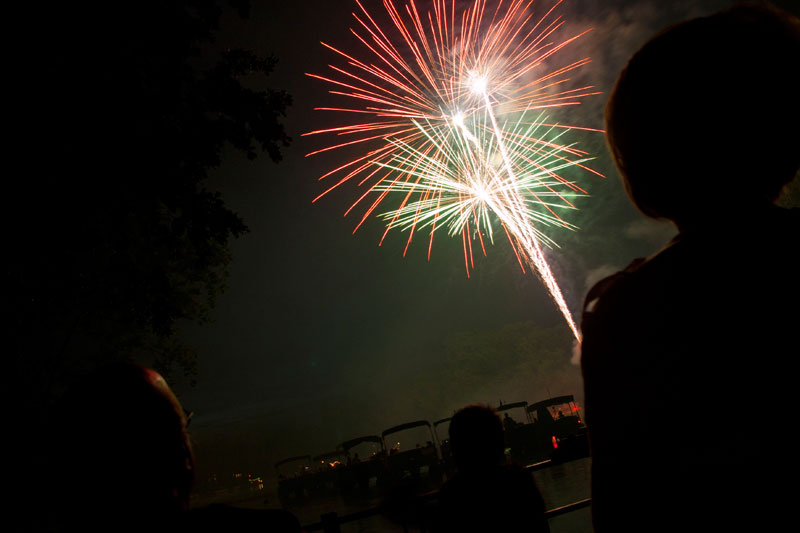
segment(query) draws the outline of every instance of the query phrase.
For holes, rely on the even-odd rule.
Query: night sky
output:
[[[573,360],[571,335],[541,283],[529,272],[524,275],[508,245],[498,238],[467,279],[460,239],[437,236],[431,261],[426,261],[427,238],[413,242],[406,257],[402,256],[407,234],[393,231],[380,248],[378,244],[384,223],[374,218],[352,235],[361,213],[342,216],[361,191],[345,186],[312,205],[312,199],[327,187],[316,178],[346,160],[347,154],[337,152],[306,158],[305,154],[326,145],[332,139],[300,135],[331,123],[333,118],[312,108],[339,103],[325,83],[305,76],[305,72],[328,74],[328,62],[342,63],[320,40],[355,51],[349,31],[356,2],[348,0],[255,1],[249,20],[225,17],[217,45],[250,48],[263,55],[275,54],[279,62],[267,85],[289,91],[294,101],[284,122],[294,142],[277,165],[264,156],[252,162],[231,151],[207,186],[220,190],[227,205],[243,217],[251,232],[234,242],[228,291],[220,298],[211,325],[186,325],[183,336],[200,351],[197,386],[174,383],[185,407],[195,412],[191,427],[201,472],[236,470],[269,473],[273,463],[285,456],[326,452],[345,440],[415,419],[437,420],[469,402],[538,401],[551,395],[572,394],[582,400],[580,370]],[[582,299],[591,283],[626,266],[633,258],[654,253],[676,232],[671,225],[646,220],[631,207],[606,152],[602,134],[580,135],[580,145],[598,157],[591,165],[608,177],[579,176],[589,193],[570,220],[581,229],[553,233],[561,248],[548,253],[571,309],[579,318]],[[567,0],[559,9],[568,21],[567,32],[595,28],[564,56],[590,56],[593,61],[578,76],[605,94],[588,98],[562,118],[564,122],[602,128],[602,108],[616,76],[630,55],[658,30],[671,23],[733,5],[729,0]],[[364,2],[373,12],[382,9],[378,0]],[[533,9],[543,15],[545,2]]]

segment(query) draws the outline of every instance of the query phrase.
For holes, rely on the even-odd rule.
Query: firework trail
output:
[[[526,263],[540,277],[577,339],[581,337],[541,247],[556,245],[542,230],[548,227],[575,228],[560,215],[575,208],[571,199],[586,192],[561,174],[564,169],[593,171],[584,164],[591,159],[587,153],[561,140],[567,131],[591,129],[550,123],[542,110],[579,104],[580,98],[598,93],[587,87],[569,88],[569,72],[588,63],[588,57],[553,69],[554,55],[586,32],[561,40],[556,38],[565,21],[555,13],[558,2],[537,20],[532,16],[533,0],[510,0],[489,8],[486,0],[472,0],[467,9],[458,9],[455,0],[430,0],[428,11],[422,12],[414,0],[400,6],[391,0],[383,0],[384,14],[381,23],[357,0],[359,11],[352,13],[359,25],[350,30],[368,52],[365,60],[323,43],[345,61],[343,66],[330,65],[332,76],[309,75],[334,85],[331,93],[348,98],[350,106],[317,108],[351,116],[345,125],[310,132],[306,134],[334,134],[343,140],[308,155],[344,148],[362,148],[361,155],[327,172],[320,179],[336,178],[314,201],[347,182],[354,182],[365,190],[344,214],[360,206],[364,211],[354,231],[375,213],[387,222],[380,243],[392,227],[409,232],[404,256],[416,232],[428,231],[428,258],[436,231],[462,237],[467,276],[473,266],[473,240],[486,255],[485,238],[494,243],[495,223],[502,227],[523,270]],[[390,202],[395,204],[380,214],[377,210]]]

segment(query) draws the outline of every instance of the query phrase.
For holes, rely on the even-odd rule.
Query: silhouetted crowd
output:
[[[190,510],[190,496],[195,474],[195,461],[187,429],[187,416],[172,390],[157,372],[135,364],[117,363],[95,372],[69,391],[62,400],[54,430],[59,445],[54,449],[52,475],[64,485],[55,503],[50,526],[56,531],[124,532],[143,531],[225,531],[242,529],[281,532],[300,532],[299,522],[290,512],[279,509],[256,511],[219,504]]]
[[[583,317],[582,370],[592,458],[592,512],[595,531],[776,530],[793,521],[790,485],[798,481],[791,413],[800,296],[798,240],[800,221],[798,210],[778,207],[775,200],[800,169],[800,20],[768,6],[747,4],[668,28],[643,45],[621,73],[606,108],[607,142],[633,204],[647,216],[671,220],[680,232],[661,251],[596,284],[587,295]],[[160,374],[137,365],[114,365],[79,384],[62,399],[52,471],[70,488],[58,493],[52,528],[63,531],[235,530],[300,531],[300,523],[287,511],[247,511],[222,505],[190,510],[189,502],[195,467],[184,410]],[[450,420],[450,445],[457,472],[441,487],[435,527],[440,531],[549,531],[543,499],[529,470],[505,462],[503,421],[491,408],[474,405],[462,409]]]
[[[66,394],[61,403],[55,429],[59,443],[53,454],[53,476],[64,482],[66,489],[55,503],[51,524],[56,531],[224,531],[244,528],[281,533],[299,532],[301,527],[296,517],[284,509],[254,510],[219,504],[190,509],[190,495],[195,473],[195,461],[187,429],[187,415],[165,380],[154,370],[134,364],[116,363],[93,373]],[[505,463],[505,440],[503,423],[498,414],[488,406],[471,405],[460,410],[452,417],[449,430],[452,455],[457,471],[441,488],[438,507],[432,525],[436,531],[549,531],[543,500],[531,474],[523,466]]]

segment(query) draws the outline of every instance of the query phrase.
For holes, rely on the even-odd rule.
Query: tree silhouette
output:
[[[281,124],[291,96],[281,90],[249,88],[271,73],[276,61],[245,50],[215,51],[214,37],[225,10],[235,9],[246,18],[248,2],[232,1],[224,6],[213,0],[120,0],[113,2],[35,4],[23,20],[31,21],[22,69],[14,81],[23,94],[20,100],[24,120],[14,133],[22,146],[20,172],[5,181],[4,244],[14,252],[5,264],[10,293],[2,300],[13,332],[9,343],[21,387],[34,403],[66,382],[69,377],[108,359],[150,355],[165,373],[174,368],[192,375],[195,355],[175,335],[178,320],[205,321],[224,287],[230,257],[229,242],[248,230],[242,219],[226,207],[219,193],[204,187],[209,170],[219,166],[222,149],[229,145],[253,158],[263,151],[276,163],[290,140]]]

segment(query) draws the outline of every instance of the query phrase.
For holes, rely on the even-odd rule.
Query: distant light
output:
[[[554,449],[556,449],[558,448],[558,444],[556,436],[552,436],[552,444]]]

